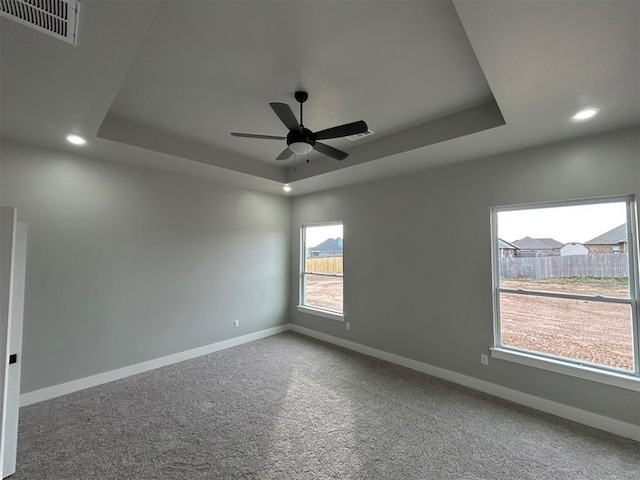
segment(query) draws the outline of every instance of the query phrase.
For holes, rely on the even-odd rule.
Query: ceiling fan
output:
[[[303,104],[308,98],[308,93],[304,91],[296,91],[295,98],[300,104],[300,124],[288,104],[275,102],[269,103],[272,109],[289,131],[286,137],[279,136],[231,132],[232,136],[251,138],[277,140],[286,140],[288,146],[277,156],[276,160],[286,160],[294,154],[303,155],[308,154],[311,150],[315,150],[336,160],[344,160],[349,154],[326,144],[317,141],[338,138],[368,132],[368,125],[362,120],[330,128],[316,132],[312,131],[303,126]]]

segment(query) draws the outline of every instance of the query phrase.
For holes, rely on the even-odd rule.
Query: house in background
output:
[[[343,239],[339,237],[334,239],[334,238],[327,239],[316,246],[308,249],[307,258],[341,257],[343,256]]]
[[[501,239],[498,239],[499,245],[500,254],[500,258],[513,258],[517,256],[516,253],[519,248],[511,243],[505,241]]]
[[[589,254],[589,250],[583,244],[575,242],[571,242],[563,245],[560,250],[560,255],[562,256],[581,255],[585,255]]]
[[[586,242],[585,245],[590,254],[623,253],[627,252],[627,232],[626,223],[625,223],[594,238]]]
[[[564,245],[560,242],[551,238],[533,238],[528,236],[511,243],[517,247],[518,247],[517,256],[522,257],[560,256],[560,250]]]

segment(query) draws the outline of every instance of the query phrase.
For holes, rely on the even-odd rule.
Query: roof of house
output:
[[[518,249],[520,248],[516,246],[509,242],[503,240],[499,238],[498,240],[499,242],[499,248],[502,249]]]
[[[326,240],[322,242],[316,246],[308,248],[311,251],[341,251],[343,248],[343,239],[339,237],[334,239],[332,238]]]
[[[584,243],[586,244],[614,244],[627,242],[627,227],[626,223],[623,224],[600,235]]]
[[[534,250],[540,250],[557,249],[562,247],[563,243],[551,238],[533,238],[528,236],[511,243],[521,249]]]

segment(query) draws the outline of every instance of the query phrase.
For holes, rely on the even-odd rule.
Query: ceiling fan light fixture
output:
[[[312,145],[309,144],[305,142],[294,142],[289,145],[289,147],[295,154],[300,155],[305,155],[309,153],[313,149]]]

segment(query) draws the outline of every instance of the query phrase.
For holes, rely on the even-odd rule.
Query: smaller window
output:
[[[300,289],[300,306],[321,310],[340,315],[343,313],[343,251],[344,243],[342,223],[330,223],[332,224],[310,225],[302,227],[302,259]]]

